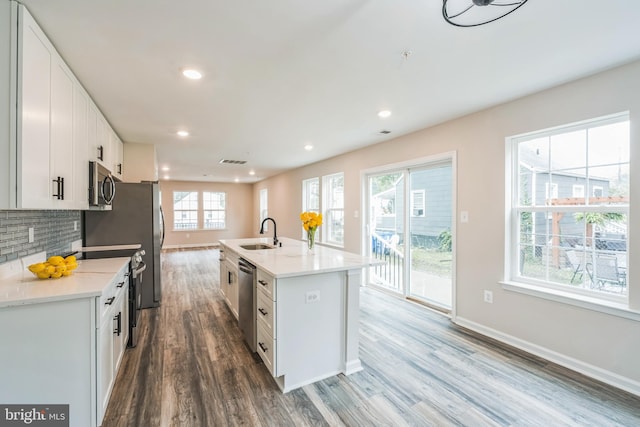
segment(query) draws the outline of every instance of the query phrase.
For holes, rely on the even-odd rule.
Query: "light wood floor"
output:
[[[137,347],[126,351],[105,418],[103,427],[127,426],[417,426],[640,426],[640,398],[612,388],[532,356],[510,350],[453,326],[448,319],[414,304],[363,287],[361,294],[361,357],[365,370],[347,377],[340,375],[283,395],[257,356],[250,354],[235,321],[225,305],[218,290],[218,251],[211,249],[163,252],[163,296],[161,308],[143,310],[141,338]]]

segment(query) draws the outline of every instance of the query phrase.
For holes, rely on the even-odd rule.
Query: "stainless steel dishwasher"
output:
[[[239,263],[239,305],[238,309],[239,321],[239,325],[244,334],[245,340],[254,353],[256,350],[256,274],[256,267],[244,259],[240,258]]]

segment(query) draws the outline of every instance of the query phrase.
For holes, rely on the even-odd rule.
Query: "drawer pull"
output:
[[[121,312],[116,315],[114,319],[117,323],[116,329],[114,331],[115,334],[117,334],[117,336],[120,336],[122,331],[122,314]]]
[[[266,316],[268,313],[265,309],[261,308],[259,308],[258,311],[264,316]]]
[[[258,344],[262,351],[266,353],[268,350],[268,348],[263,344],[265,343],[259,342]]]
[[[110,305],[114,302],[115,298],[116,297],[110,297],[105,303],[105,305]]]
[[[258,281],[261,285],[266,287],[267,285],[268,287],[268,283],[266,281],[262,280],[258,280]]]
[[[122,288],[124,285],[125,281],[121,281],[123,282],[119,282],[119,285],[118,283],[117,288]]]

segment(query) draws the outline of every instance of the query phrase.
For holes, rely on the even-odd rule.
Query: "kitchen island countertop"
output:
[[[307,242],[288,238],[279,238],[282,245],[269,249],[250,250],[242,248],[242,245],[262,244],[273,246],[273,238],[248,238],[246,239],[234,239],[220,240],[220,244],[270,274],[277,278],[291,277],[363,268],[381,263],[380,261],[353,253],[316,244],[311,252],[308,248]]]

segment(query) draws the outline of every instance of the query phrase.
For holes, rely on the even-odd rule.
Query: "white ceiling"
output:
[[[269,1],[251,0],[23,0],[124,142],[156,144],[159,166],[168,166],[171,180],[228,181],[253,182],[284,171],[408,133],[497,104],[640,58],[640,0],[531,0],[508,17],[480,27],[460,28],[446,24],[441,15],[442,0],[326,0],[322,1],[278,0]],[[185,66],[199,67],[205,75],[200,81],[184,80],[179,71]],[[248,161],[242,166],[218,164],[222,158]],[[394,111],[391,117],[383,120],[376,115],[382,108]],[[181,139],[174,134],[179,129],[187,129],[192,135]],[[307,142],[315,146],[311,152],[302,148]],[[382,129],[391,130],[389,135],[380,135]]]

